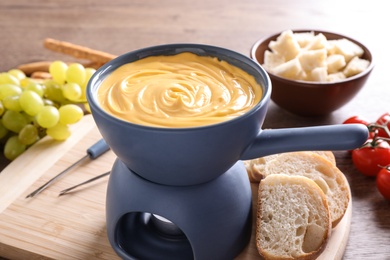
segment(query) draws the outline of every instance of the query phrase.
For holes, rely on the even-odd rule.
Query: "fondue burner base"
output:
[[[106,216],[108,237],[112,247],[119,256],[124,259],[214,259],[232,259],[238,255],[248,243],[251,235],[252,211],[252,196],[249,180],[243,163],[239,161],[226,172],[216,179],[203,184],[187,186],[171,186],[154,183],[143,178],[127,168],[118,158],[113,166],[108,185],[106,207]]]

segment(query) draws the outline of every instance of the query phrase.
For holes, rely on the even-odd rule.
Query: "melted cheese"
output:
[[[98,89],[98,102],[105,111],[123,120],[136,124],[159,127],[179,128],[209,125],[232,119],[245,113],[256,105],[262,97],[262,88],[253,77],[241,69],[212,57],[200,56],[188,52],[170,56],[153,56],[123,65],[115,70],[103,80]]]

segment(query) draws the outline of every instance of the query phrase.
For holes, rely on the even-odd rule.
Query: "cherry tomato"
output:
[[[365,125],[368,125],[369,123],[369,121],[364,118],[360,116],[353,116],[349,118],[344,121],[343,124],[352,124],[357,123]]]
[[[390,129],[390,113],[387,112],[383,114],[376,120],[375,124],[381,125],[387,127],[387,129]],[[378,136],[383,137],[389,138],[390,137],[384,129],[380,129],[379,127],[378,132]]]
[[[390,146],[388,142],[381,140],[369,139],[366,144],[360,148],[352,150],[352,160],[354,164],[358,171],[367,176],[376,176],[383,167],[390,164]]]
[[[389,167],[385,167],[380,170],[376,178],[376,181],[377,187],[379,191],[383,196],[385,198],[388,200],[390,200],[390,169]]]
[[[371,123],[368,120],[363,117],[359,116],[352,116],[344,121],[343,124],[362,124],[367,126]],[[369,138],[374,138],[375,134],[375,131],[370,131],[369,134]]]

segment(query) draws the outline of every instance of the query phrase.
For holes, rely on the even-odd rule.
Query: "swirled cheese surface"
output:
[[[98,89],[98,101],[103,110],[116,117],[135,124],[158,127],[180,128],[201,126],[213,124],[229,120],[245,113],[252,108],[262,99],[262,89],[253,76],[237,67],[213,57],[201,56],[187,52],[169,56],[153,56],[145,58],[123,65],[116,69],[104,79]]]

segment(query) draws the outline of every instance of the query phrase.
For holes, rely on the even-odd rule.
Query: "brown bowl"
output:
[[[306,116],[319,116],[329,114],[348,103],[362,88],[367,80],[374,66],[372,54],[368,48],[361,43],[347,36],[331,32],[312,30],[295,30],[292,32],[313,32],[316,34],[321,33],[329,40],[345,38],[359,45],[364,50],[364,54],[361,58],[371,61],[369,67],[364,71],[358,74],[336,82],[318,82],[295,80],[288,79],[274,75],[268,71],[272,84],[272,91],[271,98],[278,106],[295,114]],[[250,54],[251,58],[261,65],[264,63],[264,54],[265,50],[269,49],[268,44],[272,41],[277,39],[281,32],[261,38],[252,46]]]

